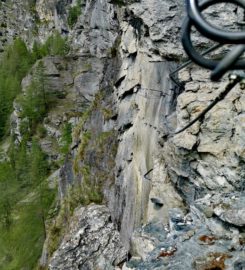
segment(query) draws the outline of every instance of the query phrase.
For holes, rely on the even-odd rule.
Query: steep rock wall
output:
[[[76,93],[78,98],[72,99],[78,109],[90,107],[96,99],[96,95],[103,89],[106,94],[85,122],[81,116],[72,120],[77,131],[77,136],[73,136],[72,150],[67,161],[60,171],[58,183],[61,198],[65,198],[69,186],[77,182],[83,182],[85,178],[83,174],[74,172],[74,163],[83,145],[84,133],[92,129],[94,138],[101,132],[113,131],[117,136],[117,149],[112,171],[114,183],[103,183],[104,201],[110,210],[112,219],[121,237],[125,249],[138,258],[124,265],[124,269],[211,269],[213,261],[221,260],[221,265],[214,266],[221,270],[227,258],[229,266],[235,269],[242,269],[244,263],[242,255],[243,250],[244,210],[242,203],[244,187],[244,95],[238,86],[227,97],[208,113],[203,120],[181,134],[171,137],[171,133],[186,124],[208,105],[226,85],[227,77],[220,83],[215,84],[210,82],[209,73],[194,65],[180,72],[177,79],[184,85],[184,90],[169,78],[170,72],[186,59],[180,41],[180,29],[184,14],[183,2],[168,0],[160,2],[147,0],[122,2],[97,0],[84,2],[82,13],[73,29],[68,29],[66,18],[69,5],[75,5],[69,1],[59,4],[64,8],[59,17],[57,2],[39,1],[37,4],[37,11],[41,20],[49,22],[44,26],[40,26],[40,40],[44,40],[52,29],[56,29],[68,36],[71,41],[72,53],[68,61],[74,76],[68,93]],[[213,7],[206,12],[214,24],[220,24],[220,17],[225,27],[234,28],[236,21],[241,19],[241,12],[230,5],[219,5],[219,15]],[[96,159],[91,157],[96,151],[91,149],[77,163],[81,170],[88,161],[97,180],[98,167],[92,165]],[[194,40],[200,49],[208,47],[212,43],[196,34]],[[62,261],[56,261],[65,244],[64,241],[55,254],[51,264],[61,270]],[[102,114],[101,105],[112,110],[109,114]],[[190,262],[186,263],[186,249],[190,249]],[[89,267],[98,266],[100,262],[96,262]],[[117,263],[110,261],[110,268]],[[201,249],[203,241],[206,249]],[[102,163],[109,160],[99,159]],[[211,238],[200,238],[206,235]],[[69,270],[74,266],[67,265]],[[79,250],[83,253],[83,245]]]

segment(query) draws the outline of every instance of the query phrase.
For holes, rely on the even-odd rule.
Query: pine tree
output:
[[[64,38],[57,32],[54,33],[54,34],[49,37],[45,43],[42,48],[43,53],[45,53],[45,55],[51,55],[56,56],[54,55],[65,56],[69,51],[69,46],[66,38]]]
[[[10,188],[16,183],[12,183],[16,180],[13,179],[13,172],[11,168],[11,166],[9,162],[2,162],[0,165],[0,189],[5,191],[1,193],[0,200],[0,223],[6,228],[4,229],[9,229],[12,223],[12,213],[14,202],[15,201],[12,193],[8,192],[12,190],[14,190]]]
[[[29,122],[29,127],[33,133],[38,123],[40,123],[46,114],[48,110],[51,100],[51,91],[49,83],[45,75],[45,71],[44,66],[42,61],[40,61],[37,66],[34,72],[33,77],[31,84],[26,91],[25,95],[19,96],[19,102],[22,108],[22,118],[27,118]]]
[[[6,132],[7,122],[8,122],[8,118],[13,109],[13,101],[17,95],[21,90],[21,81],[26,74],[33,62],[31,55],[27,48],[25,44],[22,40],[17,38],[12,45],[7,48],[1,59],[0,68],[0,140]]]
[[[32,57],[34,61],[40,59],[44,56],[44,54],[41,49],[41,45],[36,41],[34,41],[32,49]]]
[[[29,158],[27,150],[27,143],[26,141],[22,141],[20,145],[15,148],[15,174],[16,180],[20,182],[22,188],[27,186],[30,185],[29,174]]]
[[[31,154],[30,152],[31,159],[30,172],[30,176],[32,184],[36,185],[40,185],[47,175],[48,168],[48,164],[45,155],[38,144],[37,140],[33,140],[32,145]]]
[[[32,183],[36,188],[37,194],[38,192],[39,204],[39,212],[41,220],[43,227],[44,239],[46,236],[46,231],[45,222],[47,213],[46,212],[47,206],[45,205],[49,203],[46,202],[49,197],[50,190],[48,189],[47,184],[45,181],[46,176],[47,178],[48,168],[48,163],[45,155],[42,151],[37,141],[37,140],[34,139],[32,143],[31,156],[30,176]]]

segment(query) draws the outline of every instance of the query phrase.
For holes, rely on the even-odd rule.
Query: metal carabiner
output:
[[[211,76],[211,80],[218,80],[229,70],[241,70],[245,69],[245,59],[240,59],[239,61],[240,56],[244,53],[245,49],[245,45],[241,44],[236,46],[221,62],[217,60],[207,59],[197,52],[194,47],[191,40],[191,28],[193,25],[199,30],[207,37],[211,38],[210,34],[202,23],[199,22],[199,17],[196,16],[196,13],[193,13],[192,5],[191,4],[193,0],[187,0],[187,9],[188,15],[184,22],[182,26],[182,43],[185,50],[190,59],[197,64],[203,67],[214,71]],[[245,0],[207,0],[198,5],[198,14],[201,14],[201,12],[212,5],[219,3],[227,2],[234,3],[240,6],[245,8]],[[219,41],[221,45],[226,44],[226,38],[225,40],[218,36],[219,37],[214,39]],[[219,30],[223,33],[226,33],[231,39],[233,33]],[[216,33],[216,28],[213,27],[212,34]],[[245,32],[240,32],[240,36],[244,36]],[[209,23],[209,28],[212,27]],[[243,41],[239,43],[244,43]]]
[[[189,17],[192,21],[195,26],[201,34],[212,40],[216,41],[220,43],[237,44],[245,43],[245,32],[236,32],[224,31],[208,23],[202,16],[200,6],[198,6],[198,0],[187,0],[187,12]],[[243,0],[208,0],[201,4],[204,6],[209,6],[220,3],[232,3],[237,5],[245,9],[245,1]]]
[[[203,67],[211,70],[211,79],[215,81],[219,80],[228,70],[245,70],[245,59],[239,59],[245,51],[245,32],[234,32],[224,31],[217,28],[206,22],[201,13],[206,9],[211,6],[218,3],[233,3],[245,9],[245,0],[205,0],[199,5],[197,4],[197,0],[187,0],[187,11],[188,15],[183,24],[182,29],[182,43],[185,50],[190,59],[197,64]],[[203,54],[198,53],[193,46],[191,39],[191,26],[195,26],[198,31],[206,37],[219,43],[216,48],[226,44],[236,44],[236,45],[221,61],[210,59],[206,59]],[[174,133],[175,134],[181,133],[198,121],[204,118],[207,112],[211,110],[219,101],[223,100],[232,89],[240,82],[241,89],[245,89],[245,72],[240,71],[230,75],[229,82],[224,91],[221,92],[199,115],[192,120],[185,126]]]

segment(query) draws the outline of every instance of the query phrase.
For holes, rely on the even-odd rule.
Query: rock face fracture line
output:
[[[235,75],[230,75],[233,76],[237,76],[233,79],[231,79],[230,83],[226,86],[225,90],[220,93],[214,100],[211,104],[206,107],[200,114],[189,123],[185,126],[179,130],[174,133],[175,135],[180,133],[184,131],[190,127],[194,124],[199,120],[203,119],[205,117],[206,113],[210,111],[217,103],[224,99],[229,92],[243,79],[239,76]]]
[[[181,83],[177,82],[177,81],[174,77],[175,74],[180,71],[192,64],[194,62],[191,60],[189,60],[187,61],[180,66],[169,74],[170,79],[178,86],[183,87],[183,85]],[[214,45],[208,49],[204,51],[204,52],[200,54],[203,56],[204,56],[214,51],[224,45],[221,44],[216,44]]]

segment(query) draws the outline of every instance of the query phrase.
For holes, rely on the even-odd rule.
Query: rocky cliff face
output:
[[[238,86],[221,102],[207,114],[203,120],[179,135],[171,136],[172,132],[186,124],[205,108],[227,84],[227,77],[220,83],[210,83],[209,72],[193,65],[180,72],[174,82],[168,75],[186,58],[180,43],[180,28],[184,13],[183,1],[118,1],[96,0],[84,2],[77,22],[71,30],[66,22],[69,7],[77,3],[70,1],[40,1],[36,3],[35,13],[41,22],[36,38],[43,40],[48,36],[48,32],[55,29],[69,37],[72,50],[70,56],[65,58],[49,57],[44,60],[47,72],[56,90],[64,93],[57,106],[50,112],[45,121],[48,134],[40,143],[53,161],[59,156],[51,146],[54,138],[59,142],[62,123],[69,121],[73,128],[73,142],[65,163],[57,172],[59,196],[64,201],[70,188],[78,183],[81,187],[79,195],[87,202],[99,202],[107,206],[91,206],[77,210],[65,237],[51,259],[45,247],[41,263],[52,269],[127,269],[245,269],[244,246],[245,213],[244,208],[244,166],[245,96]],[[220,24],[220,16],[225,27],[233,28],[241,17],[240,11],[226,4],[207,11],[214,24]],[[194,39],[200,49],[210,46],[210,42],[196,35]],[[16,108],[13,119],[13,132],[18,133],[18,113]],[[29,21],[33,28],[33,16],[26,15],[24,21]],[[95,189],[100,196],[90,193]],[[7,11],[7,2],[2,4]]]

